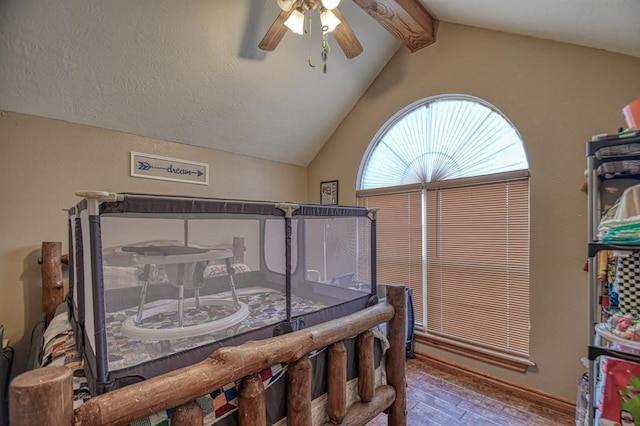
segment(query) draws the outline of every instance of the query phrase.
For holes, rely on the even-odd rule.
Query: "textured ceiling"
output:
[[[322,70],[319,18],[310,38],[288,33],[274,52],[262,52],[256,46],[280,11],[275,1],[255,0],[108,0],[0,0],[0,109],[26,113],[239,153],[256,157],[303,165],[309,163],[400,45],[356,5],[346,0],[340,8],[361,41],[365,53],[349,61],[333,41],[326,75]],[[308,55],[313,55],[314,69],[307,64]]]
[[[439,20],[455,23],[570,43],[640,57],[640,0],[484,0],[480,1],[458,0],[419,0]]]
[[[280,11],[273,0],[0,0],[0,109],[53,118],[300,165],[309,163],[400,45],[368,15],[348,0],[339,6],[365,49],[357,58],[348,61],[332,39],[327,74],[321,72],[319,21],[310,38],[288,33],[274,52],[261,52],[256,45]],[[584,45],[640,57],[640,0],[489,0],[478,2],[463,0],[420,0],[433,15],[441,20]],[[310,54],[316,67],[306,65]]]

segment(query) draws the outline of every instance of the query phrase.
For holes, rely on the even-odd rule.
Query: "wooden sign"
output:
[[[130,163],[130,176],[137,177],[162,180],[204,185],[209,185],[209,166],[208,164],[191,161],[135,152],[131,152]]]

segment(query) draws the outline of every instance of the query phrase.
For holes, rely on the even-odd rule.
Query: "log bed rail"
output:
[[[84,425],[123,425],[165,409],[176,407],[170,423],[174,426],[203,424],[203,414],[195,399],[241,378],[238,400],[239,425],[266,425],[265,391],[257,372],[279,363],[289,363],[287,394],[287,425],[311,425],[311,364],[307,353],[328,346],[327,413],[331,424],[364,425],[385,409],[388,415],[388,424],[393,426],[406,425],[405,329],[406,313],[405,286],[390,283],[387,289],[387,302],[378,304],[356,313],[288,334],[259,341],[250,341],[235,347],[222,347],[201,362],[134,384],[92,398],[73,411],[72,371],[64,367],[47,367],[20,374],[10,385],[10,424],[14,426],[44,424],[55,426]],[[387,384],[374,389],[373,333],[369,330],[382,322],[388,322],[387,335],[390,346],[385,356]],[[344,340],[357,335],[356,345],[358,373],[358,392],[360,400],[347,409],[346,393],[347,359]],[[45,250],[43,242],[43,257],[45,262],[60,262],[60,250]],[[49,284],[47,278],[43,275],[43,287]]]

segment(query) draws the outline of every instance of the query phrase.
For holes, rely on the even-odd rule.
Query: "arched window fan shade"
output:
[[[501,113],[484,101],[465,95],[449,95],[423,100],[400,111],[379,132],[372,142],[360,168],[358,205],[377,208],[377,255],[378,283],[401,282],[413,289],[415,317],[420,333],[442,345],[455,347],[465,352],[501,358],[520,367],[529,365],[529,198],[528,164],[523,143],[517,131]]]
[[[456,96],[429,101],[410,106],[396,115],[401,119],[392,120],[384,129],[370,152],[361,176],[360,185],[361,190],[431,182],[478,176],[518,170],[526,170],[528,166],[521,138],[511,124],[499,113],[489,106],[471,97]]]

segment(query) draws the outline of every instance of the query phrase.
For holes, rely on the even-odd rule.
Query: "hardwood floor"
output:
[[[476,426],[493,426],[497,425],[508,426],[541,426],[574,425],[576,420],[572,416],[532,403],[505,391],[478,388],[473,381],[446,371],[428,367],[421,360],[407,360],[407,424],[414,426],[432,425],[443,426],[463,425]],[[368,424],[374,426],[387,424],[386,414],[381,414]]]

